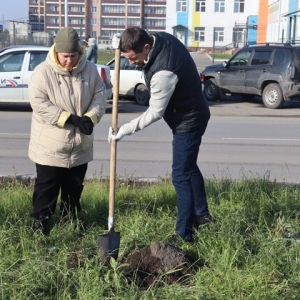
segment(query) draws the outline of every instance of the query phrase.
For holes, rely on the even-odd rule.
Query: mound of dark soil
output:
[[[183,277],[187,274],[193,273],[195,270],[195,266],[190,256],[184,251],[171,245],[161,241],[151,243],[153,244],[146,246],[140,250],[136,251],[129,255],[124,263],[129,264],[125,271],[127,277],[130,278],[143,287],[147,288],[155,282],[155,284],[160,284],[160,278],[166,283],[173,284],[171,283],[180,282]]]

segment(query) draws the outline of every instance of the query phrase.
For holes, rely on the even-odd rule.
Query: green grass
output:
[[[105,64],[111,60],[111,59],[115,57],[114,50],[105,50],[107,51],[102,50],[100,51],[98,51],[98,59],[97,63],[100,64]],[[214,56],[215,59],[223,59],[224,61],[229,59],[232,55],[226,54],[215,53]],[[210,54],[211,58],[213,54]]]
[[[184,244],[182,248],[195,259],[201,260],[204,264],[195,274],[187,274],[183,283],[155,285],[145,290],[136,285],[134,279],[128,280],[122,270],[122,261],[134,250],[158,240],[166,241],[173,234],[176,218],[176,196],[170,181],[165,179],[156,184],[146,184],[140,187],[134,183],[117,181],[116,192],[116,230],[121,232],[121,247],[117,263],[107,267],[101,264],[97,255],[97,235],[107,232],[108,199],[109,187],[108,182],[96,178],[85,183],[80,216],[84,226],[84,234],[80,235],[80,229],[71,224],[61,227],[57,224],[59,211],[53,218],[54,226],[49,237],[35,238],[32,233],[31,200],[33,189],[33,183],[23,184],[16,180],[9,181],[0,185],[0,299],[6,300],[43,299],[75,299],[82,300],[105,299],[200,299],[204,300],[227,299],[288,300],[300,298],[300,186],[274,183],[266,180],[250,179],[235,182],[227,180],[206,182],[208,201],[211,213],[216,222],[208,227],[200,229],[195,235],[196,241],[194,245]],[[68,268],[67,263],[72,256],[83,262],[79,268]],[[57,251],[52,251],[54,246]]]
[[[115,57],[115,54],[113,50],[105,50],[107,51],[101,50],[103,51],[98,51],[98,58],[97,63],[100,64],[104,64],[104,65],[110,61],[111,59]]]
[[[228,54],[215,53],[213,54],[214,53],[210,54],[211,58],[215,57],[213,58],[216,59],[223,60],[225,61],[232,57],[232,55]]]

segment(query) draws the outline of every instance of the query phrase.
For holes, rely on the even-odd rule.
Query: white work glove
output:
[[[119,141],[125,136],[127,135],[124,132],[123,127],[120,127],[117,134],[115,135],[114,136],[113,131],[112,127],[109,128],[108,137],[108,141],[110,144],[111,140]]]
[[[121,35],[120,33],[117,33],[113,35],[112,40],[112,47],[113,49],[117,49],[119,48]]]

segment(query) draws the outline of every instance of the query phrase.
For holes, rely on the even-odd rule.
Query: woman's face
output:
[[[79,53],[75,52],[76,53],[57,53],[58,60],[61,65],[69,71],[71,71],[77,63],[79,58]]]

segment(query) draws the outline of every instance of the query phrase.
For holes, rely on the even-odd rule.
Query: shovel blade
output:
[[[118,252],[120,244],[120,232],[115,232],[113,226],[109,231],[108,233],[104,234],[98,236],[98,247],[101,260],[105,262],[109,260],[111,257],[115,259],[115,261],[118,257]]]

